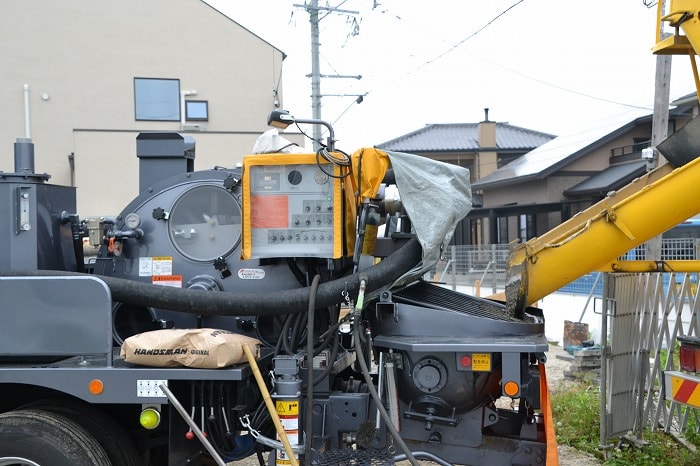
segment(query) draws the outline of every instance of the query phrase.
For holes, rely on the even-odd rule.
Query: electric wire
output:
[[[463,43],[476,36],[496,21],[502,16],[519,4],[525,0],[519,0],[491,19],[482,27],[457,43],[451,46],[445,51],[434,57],[427,60],[418,66],[406,73],[402,73],[401,76],[396,79],[389,84],[382,85],[379,89],[388,87],[402,80],[406,77],[433,63],[454,50],[460,47]],[[333,120],[332,119],[333,124],[337,123],[355,104],[359,104],[356,99],[354,101]],[[394,15],[399,21],[404,21],[401,17]],[[364,93],[364,97],[368,95],[373,91],[368,91]]]
[[[322,373],[317,376],[312,382],[312,386],[316,386],[321,382],[327,378],[333,368],[337,358],[340,345],[339,343],[340,333],[336,331],[333,335],[333,344],[331,348],[331,352],[326,365]]]
[[[455,44],[450,45],[448,49],[433,57],[426,60],[416,67],[405,73],[402,73],[398,78],[379,87],[366,92],[365,96],[379,91],[393,85],[436,61],[455,50],[459,50],[477,59],[516,75],[548,87],[554,88],[564,92],[590,99],[630,108],[648,110],[652,109],[647,106],[639,105],[622,102],[593,95],[566,87],[523,73],[470,52],[461,48],[463,44],[479,34],[505,14],[524,1],[519,0],[488,21],[480,28]],[[333,124],[337,123],[357,102],[353,100],[336,118],[332,120]],[[420,28],[394,13],[394,17],[399,21],[415,28]],[[432,36],[446,43],[445,40],[428,31]]]
[[[348,176],[352,173],[350,156],[346,153],[336,148],[333,152],[340,153],[341,157],[332,156],[330,151],[323,147],[316,152],[316,159],[317,167],[327,176],[331,178],[338,179],[346,178]],[[323,158],[329,162],[333,166],[340,168],[340,175],[336,175],[331,172],[326,170],[321,162],[321,158]]]
[[[345,178],[352,173],[351,157],[345,152],[339,149],[328,150],[328,145],[310,135],[300,127],[298,122],[295,121],[295,125],[302,135],[311,141],[320,145],[320,149],[316,153],[316,162],[319,169],[330,178],[339,179]],[[341,174],[337,175],[326,170],[321,162],[322,158],[327,161],[333,166],[340,167]]]
[[[436,61],[458,48],[467,41],[476,36],[492,24],[509,11],[525,0],[519,0],[494,17],[480,28],[438,55],[432,58],[427,60],[417,67],[405,74],[404,77],[414,73]]]

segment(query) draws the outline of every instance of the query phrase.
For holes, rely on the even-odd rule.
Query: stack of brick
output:
[[[587,381],[600,381],[601,357],[601,350],[600,346],[594,346],[594,342],[589,339],[588,324],[577,322],[565,321],[564,336],[564,348],[568,354],[564,355],[558,355],[557,357],[570,362],[569,370],[564,372],[564,376]]]
[[[571,347],[566,351],[571,354],[571,363],[568,371],[564,371],[564,376],[589,381],[600,381],[601,357],[601,346],[592,346],[590,347]]]

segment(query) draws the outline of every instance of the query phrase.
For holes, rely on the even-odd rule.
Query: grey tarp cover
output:
[[[452,238],[456,224],[468,214],[472,206],[472,197],[470,183],[470,172],[466,168],[407,153],[387,151],[395,175],[397,188],[403,205],[411,220],[414,230],[423,249],[423,260],[418,266],[397,280],[396,285],[401,285],[421,276],[435,265]]]

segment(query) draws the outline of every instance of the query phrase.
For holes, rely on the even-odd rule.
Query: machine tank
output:
[[[74,248],[70,216],[76,212],[76,193],[73,187],[53,185],[46,182],[51,176],[45,173],[39,174],[34,172],[34,144],[30,138],[18,138],[14,145],[15,172],[0,172],[0,198],[8,201],[0,203],[0,232],[6,240],[0,245],[0,268],[6,269],[41,270],[59,270],[76,271],[78,262]]]
[[[171,133],[149,133],[137,136],[137,154],[140,166],[140,192],[117,216],[107,232],[105,242],[97,256],[93,267],[96,274],[160,285],[214,292],[266,293],[300,287],[298,266],[287,259],[266,259],[242,260],[240,251],[242,227],[241,169],[218,168],[194,172],[194,147],[188,140]],[[273,318],[249,318],[205,317],[162,310],[144,306],[115,303],[113,317],[116,344],[132,334],[165,326],[188,328],[207,326],[248,332],[265,342],[274,343],[271,338],[280,324]]]

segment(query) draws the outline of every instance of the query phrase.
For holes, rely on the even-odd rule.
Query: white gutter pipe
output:
[[[30,120],[29,97],[29,85],[25,83],[23,87],[24,89],[24,105],[25,127],[25,138],[29,139],[31,138],[30,131]]]

